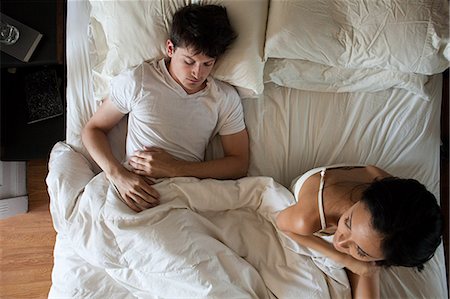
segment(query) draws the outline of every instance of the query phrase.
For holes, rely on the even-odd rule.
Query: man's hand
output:
[[[126,205],[136,212],[140,212],[146,209],[152,208],[159,204],[159,199],[160,195],[151,185],[155,184],[150,179],[143,176],[138,175],[124,168],[117,174],[109,177],[117,189],[120,194],[121,198]]]
[[[176,176],[175,172],[176,166],[183,162],[177,159],[164,150],[160,148],[152,147],[149,148],[145,147],[144,150],[136,151],[134,155],[130,158],[129,163],[133,168],[133,172],[136,174],[154,178],[172,177]]]
[[[229,135],[221,135],[221,141],[224,154],[224,157],[206,161],[188,161],[177,158],[160,148],[154,147],[146,147],[142,150],[135,152],[128,162],[134,173],[148,177],[154,178],[181,177],[195,177],[201,179],[209,178],[218,179],[236,179],[245,176],[248,170],[249,160],[248,135],[246,129],[237,133]]]

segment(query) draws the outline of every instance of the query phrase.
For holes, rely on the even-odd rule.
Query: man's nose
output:
[[[193,66],[192,70],[192,74],[197,80],[200,76],[201,72],[201,68],[200,64],[197,64]]]

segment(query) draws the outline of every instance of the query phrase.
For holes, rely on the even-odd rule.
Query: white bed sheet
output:
[[[439,198],[439,130],[441,87],[442,78],[438,75],[431,78],[428,87],[432,96],[428,103],[419,97],[404,90],[390,89],[374,93],[326,93],[303,91],[266,84],[264,95],[257,99],[247,99],[243,101],[247,127],[250,135],[251,155],[250,176],[268,176],[285,186],[289,186],[292,179],[309,169],[318,166],[340,163],[375,164],[395,175],[403,177],[412,177],[422,182]],[[77,151],[89,157],[81,142],[80,133],[83,126],[95,110],[97,105],[93,97],[91,63],[96,53],[89,53],[88,25],[90,7],[88,1],[68,1],[67,40],[67,142]],[[126,289],[119,285],[101,268],[94,267],[76,254],[68,237],[58,231],[55,249],[55,264],[53,272],[53,283],[49,297],[97,296],[103,298],[107,294],[118,294],[118,298],[132,297]],[[441,245],[435,256],[426,266],[424,271],[418,274],[412,269],[392,268],[384,271],[382,277],[382,294],[384,298],[447,298],[443,249]],[[125,127],[125,123],[112,132],[111,141],[118,157],[122,156],[123,135]],[[209,157],[220,155],[221,151],[216,141],[209,150]]]

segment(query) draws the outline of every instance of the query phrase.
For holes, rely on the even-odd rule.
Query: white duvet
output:
[[[249,175],[254,177],[233,181],[200,180],[189,178],[179,178],[162,181],[155,186],[163,195],[163,203],[156,208],[137,214],[125,207],[117,198],[103,174],[96,176],[80,152],[89,158],[80,138],[81,129],[96,109],[91,71],[100,54],[88,46],[87,26],[89,22],[90,4],[86,1],[68,1],[67,44],[68,74],[67,94],[68,116],[66,141],[74,150],[62,143],[57,144],[51,154],[47,181],[51,200],[51,212],[57,234],[49,298],[264,298],[349,298],[350,292],[344,271],[329,261],[297,245],[276,230],[272,220],[277,212],[291,204],[294,200],[289,191],[277,183],[288,186],[293,178],[311,168],[339,163],[374,164],[398,176],[415,178],[422,182],[438,197],[439,193],[439,120],[442,77],[433,75],[425,86],[428,103],[413,90],[393,88],[378,91],[380,83],[370,86],[370,92],[321,92],[282,87],[267,82],[262,98],[243,100],[245,116],[250,138],[251,158]],[[383,298],[448,298],[443,250],[441,245],[435,256],[419,274],[415,269],[393,267],[381,270],[381,294]],[[110,141],[114,152],[119,159],[123,156],[125,122],[110,133]],[[212,144],[211,157],[220,156],[220,150]]]
[[[311,259],[308,250],[301,251],[275,229],[273,220],[277,212],[293,203],[294,198],[287,189],[267,177],[252,177],[235,180],[222,181],[209,179],[181,178],[163,180],[154,186],[162,194],[161,205],[136,214],[120,201],[116,192],[103,173],[95,176],[84,158],[64,144],[60,143],[53,148],[47,181],[52,199],[51,207],[53,219],[58,232],[68,238],[76,254],[94,268],[102,268],[111,278],[110,283],[127,290],[132,297],[151,298],[330,298],[336,291],[340,298],[349,296],[348,282],[344,270],[320,258]],[[99,293],[106,286],[98,286]],[[83,294],[87,297],[95,294]]]
[[[277,212],[294,203],[293,195],[284,187],[268,177],[249,177],[238,180],[201,180],[193,178],[178,178],[162,180],[154,186],[162,195],[161,205],[137,214],[120,202],[116,192],[103,173],[95,175],[86,159],[63,143],[57,143],[51,153],[47,182],[51,199],[51,212],[58,237],[55,247],[55,264],[49,298],[298,298],[350,298],[349,284],[344,270],[338,265],[314,252],[301,247],[277,230],[273,223]],[[438,262],[443,259],[441,246],[432,260],[425,265],[425,270],[419,273],[415,269],[396,267],[381,270],[381,293],[383,298],[446,298],[445,270]]]

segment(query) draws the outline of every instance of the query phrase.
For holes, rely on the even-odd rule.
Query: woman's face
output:
[[[333,246],[340,252],[345,253],[359,260],[368,262],[384,260],[384,257],[381,248],[382,237],[371,225],[372,218],[370,213],[364,204],[364,203],[359,202],[355,204],[340,217],[338,224],[338,226],[333,239]]]

